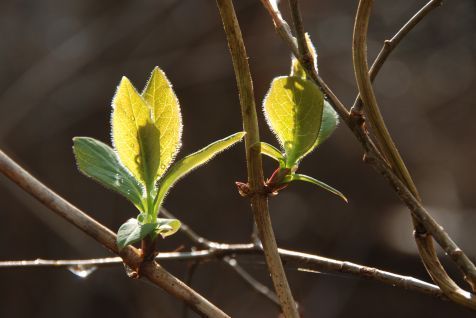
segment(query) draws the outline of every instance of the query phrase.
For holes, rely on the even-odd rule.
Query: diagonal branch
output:
[[[229,256],[225,256],[222,260],[232,268],[243,280],[255,290],[262,295],[268,299],[280,309],[281,307],[279,300],[276,294],[266,286],[260,282],[256,279],[250,274],[240,265],[236,259]]]
[[[417,292],[444,299],[444,295],[439,287],[413,277],[401,275],[366,266],[361,265],[346,261],[342,261],[305,253],[297,252],[284,249],[279,249],[280,256],[285,264],[287,268],[295,268],[300,271],[313,273],[320,272],[350,275],[368,280],[379,282],[387,285]],[[219,249],[209,249],[186,252],[163,252],[158,254],[155,260],[162,261],[166,260],[175,261],[198,261],[203,262],[207,261],[220,260],[226,257],[242,257],[258,255],[263,255],[263,251],[258,247],[251,244],[233,244],[215,243],[222,247]],[[75,260],[47,260],[39,259],[35,260],[5,261],[0,262],[0,269],[31,268],[66,268],[77,267],[87,269],[93,267],[100,268],[104,268],[121,265],[123,261],[120,257],[111,257],[109,258]]]
[[[420,215],[420,221],[425,226],[419,226],[415,234],[422,257],[430,259],[435,270],[434,273],[441,275],[446,275],[444,270],[436,257],[432,243],[431,237],[425,234],[425,228],[435,237],[440,245],[448,247],[452,251],[448,254],[461,258],[461,249],[456,249],[452,250],[453,245],[451,239],[445,231],[436,222],[422,206],[418,200],[399,179],[395,175],[386,159],[384,159],[372,140],[366,132],[363,125],[364,118],[355,113],[346,114],[345,107],[317,74],[317,71],[313,68],[306,67],[305,69],[310,78],[319,86],[329,98],[332,105],[339,114],[361,144],[365,152],[368,163],[378,172],[383,175],[396,190],[402,190],[403,188],[412,195],[407,196],[401,191],[396,191],[400,198],[407,206],[420,207],[418,208],[410,208],[412,214],[416,214]],[[272,5],[269,0],[260,0],[268,11],[275,25],[277,32],[289,46],[294,55],[297,57],[303,66],[305,62],[300,55],[296,42],[289,28],[279,12],[277,7]],[[473,297],[466,292],[466,299]],[[475,304],[465,304],[474,308]],[[449,281],[444,284],[450,286]],[[294,6],[295,10],[298,6]],[[295,18],[299,16],[294,15]]]
[[[383,283],[389,285],[430,295],[439,298],[446,298],[439,287],[409,276],[405,276],[345,261],[336,260],[315,255],[282,249],[278,249],[280,256],[288,268],[293,267],[301,271],[314,273],[323,272],[351,275],[358,277]],[[216,260],[223,260],[228,257],[262,255],[263,251],[260,246],[253,244],[229,244],[210,241],[196,233],[186,224],[182,223],[181,232],[188,236],[191,241],[204,249],[187,252],[162,252],[156,257],[156,261],[163,260],[188,261],[202,262]],[[94,267],[99,268],[114,266],[122,263],[122,259],[118,257],[80,260],[44,260],[40,259],[29,261],[6,261],[0,262],[0,268],[36,268],[40,267],[63,268],[81,268],[86,269]],[[177,218],[163,207],[161,213],[170,218]]]
[[[6,176],[19,186],[38,200],[44,205],[61,217],[65,219],[93,238],[107,249],[115,254],[120,256],[125,264],[134,269],[140,269],[141,275],[145,277],[154,284],[162,288],[175,297],[186,302],[195,311],[200,315],[210,317],[230,317],[206,299],[168,272],[154,261],[150,262],[143,262],[140,251],[130,246],[126,247],[120,252],[116,245],[116,235],[110,230],[77,208],[44,185],[17,164],[4,153],[0,149],[0,172]]]
[[[246,132],[245,141],[248,183],[251,200],[251,206],[264,251],[265,257],[275,290],[280,301],[282,310],[286,318],[298,318],[299,316],[285,272],[278,253],[276,241],[269,213],[267,195],[264,189],[264,180],[261,157],[259,131],[252,80],[247,58],[247,55],[240,28],[233,5],[232,0],[216,0],[219,9],[227,39],[232,60],[238,88],[244,131]]]
[[[385,40],[384,44],[379,53],[377,57],[374,61],[371,67],[369,72],[370,80],[373,82],[380,70],[383,65],[389,56],[392,52],[409,32],[411,32],[416,25],[422,20],[434,9],[442,5],[443,0],[431,0],[416,13],[411,19],[407,21],[399,31],[389,40]],[[362,111],[363,104],[359,94],[356,98],[354,103],[351,109],[351,111],[358,113]]]
[[[361,0],[358,7],[354,28],[353,59],[356,78],[361,98],[363,102],[365,113],[368,118],[383,152],[389,161],[396,174],[401,181],[404,189],[401,192],[397,186],[396,189],[413,214],[417,241],[418,246],[420,250],[429,248],[428,253],[422,253],[422,255],[436,255],[432,246],[422,241],[432,239],[426,236],[424,232],[428,231],[457,265],[464,275],[471,287],[476,286],[476,268],[471,261],[456,244],[423,207],[418,192],[404,163],[387,129],[379,108],[370,79],[366,53],[366,44],[369,19],[372,6],[374,0]],[[432,269],[429,260],[423,259],[427,268],[431,274]],[[447,280],[450,278],[446,275],[440,279]],[[436,259],[438,267],[442,267]],[[388,171],[388,175],[393,171]]]

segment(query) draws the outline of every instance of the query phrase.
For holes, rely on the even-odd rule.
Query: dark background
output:
[[[73,136],[90,136],[110,142],[110,102],[122,75],[126,75],[141,89],[154,66],[159,64],[173,83],[182,107],[184,128],[181,157],[242,128],[235,81],[222,27],[214,1],[112,1],[4,0],[0,2],[0,147],[54,190],[113,230],[137,212],[126,200],[82,176],[76,169],[71,149]],[[474,195],[476,116],[476,5],[473,0],[447,1],[422,22],[403,42],[386,63],[376,81],[377,96],[388,125],[412,173],[427,207],[458,243],[475,260],[474,236],[476,199]],[[329,140],[303,162],[299,170],[335,186],[349,197],[349,205],[309,184],[294,184],[269,202],[279,246],[356,262],[428,280],[412,240],[410,215],[384,180],[361,161],[363,151],[343,124]],[[182,304],[164,292],[144,282],[128,279],[120,267],[99,270],[84,280],[65,270],[46,269],[0,270],[0,317],[181,317]],[[370,281],[332,275],[287,271],[295,295],[308,317],[469,317],[475,314],[452,303]],[[244,149],[242,144],[226,152],[205,167],[193,172],[173,189],[164,205],[199,233],[214,241],[248,242],[253,222],[247,201],[238,196],[233,181],[245,179]],[[99,257],[109,255],[101,246],[41,206],[4,177],[0,177],[0,260],[48,258],[52,259]],[[347,106],[352,103],[356,93],[351,57],[352,27],[357,1],[302,1],[304,23],[319,51],[319,72]],[[258,106],[274,77],[288,73],[290,52],[274,31],[272,23],[259,1],[235,1],[247,46]],[[201,265],[194,276],[193,287],[234,317],[278,317],[275,307],[266,299],[256,294],[225,264],[214,262]],[[383,44],[425,1],[384,1],[376,1],[369,34],[369,60],[373,59]],[[181,233],[161,242],[163,252],[191,245]],[[246,261],[242,264],[261,281],[272,286],[262,263]],[[165,261],[162,265],[183,280],[190,264]],[[263,140],[277,144],[259,112]],[[266,175],[274,171],[274,163],[265,158]],[[444,261],[454,273],[454,265]]]

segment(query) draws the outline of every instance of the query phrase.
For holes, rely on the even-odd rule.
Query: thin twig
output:
[[[378,55],[374,61],[371,67],[369,72],[370,80],[373,82],[380,70],[383,65],[386,61],[389,56],[407,34],[412,31],[414,27],[434,9],[442,5],[443,0],[431,0],[424,6],[404,24],[394,36],[389,40],[385,40],[383,45]],[[359,93],[352,107],[351,108],[351,112],[361,113],[363,105]]]
[[[264,296],[277,306],[280,309],[281,306],[278,298],[276,294],[266,286],[260,282],[256,279],[250,274],[240,265],[236,259],[229,256],[225,256],[222,260],[232,268],[243,280],[255,290],[259,293]]]
[[[126,265],[133,269],[140,269],[140,274],[175,297],[188,303],[190,307],[200,315],[211,317],[230,317],[206,299],[168,272],[154,261],[144,262],[139,251],[133,247],[129,246],[119,251],[116,244],[116,235],[110,230],[77,208],[44,185],[17,164],[10,158],[0,150],[0,172],[6,176],[19,186],[38,200],[44,205],[61,217],[65,219],[90,236],[110,251],[117,255],[120,255]]]
[[[343,120],[351,130],[362,146],[367,156],[372,158],[372,160],[367,160],[379,173],[386,177],[392,186],[397,189],[396,183],[392,182],[392,178],[388,178],[388,175],[393,175],[392,169],[381,155],[379,151],[362,126],[363,120],[357,116],[349,116],[345,115]],[[425,209],[414,209],[410,212],[420,214],[420,220],[423,224],[425,228],[420,227],[416,234],[417,240],[420,240],[419,246],[420,254],[423,246],[428,251],[422,255],[428,256],[435,254],[431,252],[432,246],[431,237],[424,234],[427,227],[430,234],[434,236],[440,245],[445,245],[451,248],[451,240],[448,235],[441,226],[433,226],[429,223],[437,224]],[[272,6],[269,0],[261,0],[273,20],[279,35],[284,38],[285,42],[289,44],[291,50],[299,61],[304,63],[299,55],[298,49],[295,42],[290,38],[294,39],[288,28],[282,26],[285,22],[282,18],[277,8]],[[321,87],[324,92],[329,97],[331,104],[340,115],[345,108],[341,102],[335,96],[325,83]],[[421,206],[420,202],[413,195],[409,196],[402,195],[402,192],[397,192],[400,198],[408,206]],[[315,73],[315,68],[309,69],[306,68],[306,72],[315,83],[319,85],[323,79],[316,79],[316,76],[310,76]],[[436,265],[440,265],[438,272],[443,273],[441,265],[433,257],[432,262]],[[450,255],[461,257],[458,249],[453,251]],[[400,182],[399,187],[408,187]],[[442,237],[446,243],[441,241]]]
[[[299,316],[279,255],[269,213],[267,195],[264,190],[264,180],[261,157],[259,131],[252,81],[245,48],[241,32],[234,8],[231,0],[216,0],[224,27],[231,55],[238,88],[244,129],[246,133],[245,140],[248,181],[251,197],[251,206],[263,246],[265,257],[275,290],[279,298],[284,315],[288,318],[298,318]]]
[[[404,276],[365,266],[345,261],[341,261],[310,254],[291,251],[283,249],[279,249],[280,256],[286,263],[286,267],[293,266],[304,272],[318,272],[341,273],[348,274],[367,279],[381,282],[385,284],[419,292],[442,298],[444,298],[443,294],[439,287],[412,277]],[[230,244],[214,242],[210,241],[196,233],[186,224],[182,223],[180,231],[188,236],[191,241],[206,249],[196,251],[159,253],[155,260],[198,261],[203,262],[209,260],[222,260],[227,257],[232,257],[250,255],[262,255],[263,252],[261,247],[252,243],[246,244]],[[107,258],[80,260],[43,260],[39,259],[31,261],[6,261],[0,262],[0,268],[24,268],[47,267],[59,268],[80,267],[107,267],[122,263],[121,257],[113,257]],[[161,213],[170,218],[176,218],[173,214],[162,208]],[[208,242],[204,244],[199,242]]]
[[[367,61],[366,46],[368,25],[373,2],[373,0],[361,0],[358,6],[354,29],[353,52],[353,62],[359,91],[363,102],[365,114],[366,114],[384,154],[389,161],[396,174],[402,182],[403,189],[396,188],[401,198],[407,205],[416,219],[415,226],[415,230],[418,232],[417,243],[421,243],[418,238],[431,239],[424,237],[419,229],[423,224],[424,229],[430,233],[450,257],[457,265],[462,272],[472,288],[476,285],[476,268],[469,258],[465,254],[422,206],[418,192],[406,167],[387,129],[379,108],[371,82],[369,74],[369,69]],[[435,251],[430,251],[421,255],[436,255]],[[420,249],[429,247],[434,250],[431,245],[418,246]],[[428,269],[430,262],[423,259]],[[390,175],[392,171],[383,171],[385,174]],[[447,275],[442,279],[450,279]]]
[[[276,7],[268,0],[260,0],[271,16],[277,32],[288,45],[294,55],[303,66],[308,76],[319,86],[329,99],[331,104],[344,122],[348,123],[350,119],[350,114],[344,105],[333,92],[318,74],[314,66],[312,67],[306,67],[305,62],[300,55],[296,39],[293,36],[287,22],[283,18],[277,7]]]
[[[344,274],[379,282],[392,286],[427,294],[439,298],[445,298],[441,290],[438,286],[431,284],[413,277],[401,275],[366,266],[310,254],[292,251],[284,249],[279,249],[280,255],[287,268],[296,268],[303,272],[318,272]],[[159,253],[155,260],[162,261],[199,261],[203,262],[208,261],[219,260],[227,256],[239,257],[258,255],[263,255],[263,251],[252,244],[216,244],[222,247],[219,249],[210,249],[186,252],[167,252]],[[118,257],[106,258],[79,260],[45,260],[39,259],[35,260],[7,261],[0,262],[0,269],[29,268],[68,268],[77,266],[90,267],[105,268],[122,264],[122,260],[119,256]]]
[[[180,230],[182,233],[186,234],[189,239],[198,246],[208,248],[212,248],[213,246],[212,242],[194,232],[187,224],[181,223]],[[174,219],[178,218],[164,207],[160,207],[160,214],[161,214],[168,218]]]

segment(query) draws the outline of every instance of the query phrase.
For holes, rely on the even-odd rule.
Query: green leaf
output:
[[[339,191],[323,182],[306,175],[298,174],[291,174],[284,179],[284,183],[290,182],[293,181],[303,181],[311,183],[316,185],[338,196],[343,199],[347,204],[349,202],[348,201],[346,197]]]
[[[317,145],[322,144],[336,129],[339,122],[339,118],[337,113],[330,104],[327,100],[324,100],[324,105],[322,119]]]
[[[112,101],[113,108],[112,119],[112,130],[113,142],[117,151],[119,158],[125,167],[131,172],[134,177],[145,185],[149,189],[153,187],[160,163],[160,130],[152,120],[150,108],[136,90],[129,80],[124,76]]]
[[[328,101],[324,99],[323,108],[323,112],[321,126],[318,139],[317,145],[321,144],[333,133],[336,128],[338,124],[338,115]],[[295,76],[299,77],[303,79],[308,79],[307,75],[304,69],[298,60],[293,56],[292,59],[291,72],[291,76]],[[306,38],[308,47],[312,57],[313,57],[313,63],[317,72],[317,55],[316,50],[310,38],[308,33],[306,33]]]
[[[117,234],[117,245],[120,251],[126,246],[140,241],[150,234],[154,232],[157,226],[157,223],[151,223],[141,224],[137,219],[131,218],[120,227]]]
[[[139,182],[121,165],[116,154],[111,147],[95,139],[87,137],[75,137],[73,140],[73,149],[79,170],[87,176],[93,179],[106,187],[119,193],[131,201],[139,210],[144,211],[143,202],[143,188]]]
[[[182,125],[182,121],[179,102],[172,88],[171,84],[162,70],[157,67],[155,67],[142,93],[143,98],[149,106],[151,110],[151,117],[153,122],[160,132],[160,166],[155,177],[156,180],[163,174],[173,161],[181,145]]]
[[[273,131],[276,135],[280,143],[286,154],[286,167],[291,168],[298,164],[300,160],[317,146],[319,132],[321,126],[323,107],[323,95],[318,87],[313,82],[297,77],[289,76],[287,77],[279,77],[273,80],[271,87],[264,101],[264,110],[267,121]]]
[[[280,163],[280,166],[285,164],[285,158],[284,156],[278,149],[271,145],[267,143],[263,142],[261,142],[261,153],[273,159],[274,159]]]
[[[164,238],[171,235],[175,234],[179,229],[181,225],[181,223],[179,220],[175,219],[158,218],[157,221],[157,225],[155,229],[155,234],[160,235]]]
[[[306,72],[296,57],[292,56],[291,70],[290,75],[293,76],[299,77],[303,79],[307,79],[307,75]],[[317,72],[317,52],[312,42],[308,33],[305,34],[307,44],[309,51],[310,52],[313,59],[313,64]]]
[[[218,154],[229,147],[238,142],[244,137],[245,133],[244,132],[240,132],[215,142],[200,150],[190,155],[189,155],[175,163],[164,176],[159,183],[159,188],[157,196],[155,200],[154,210],[157,214],[157,209],[161,206],[162,202],[169,190],[177,181],[196,168],[206,163]]]

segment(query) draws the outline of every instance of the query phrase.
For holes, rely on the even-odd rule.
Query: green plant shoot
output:
[[[126,77],[122,78],[112,102],[113,111],[111,120],[113,148],[93,138],[87,137],[73,137],[73,149],[78,167],[81,172],[106,187],[119,193],[133,203],[140,213],[137,218],[130,219],[119,228],[117,235],[117,244],[119,249],[142,240],[148,236],[154,239],[159,235],[165,237],[174,234],[180,227],[180,220],[157,218],[160,208],[167,193],[176,182],[192,170],[204,164],[221,152],[242,139],[245,133],[239,132],[218,141],[174,163],[174,159],[181,146],[182,120],[179,103],[170,83],[161,69],[155,67],[143,91],[140,94]]]
[[[316,185],[339,196],[347,202],[346,198],[342,193],[328,185],[311,177],[295,173],[302,159],[324,142],[334,131],[338,124],[338,116],[330,104],[325,100],[320,88],[307,78],[306,72],[297,59],[293,57],[291,65],[291,75],[278,77],[273,80],[263,103],[263,109],[269,126],[276,136],[281,146],[282,151],[267,143],[261,143],[261,153],[278,161],[279,166],[267,182],[268,187],[273,191],[281,189],[293,181],[305,181]],[[314,66],[317,71],[317,53],[306,33],[307,43],[310,51],[313,56]]]

